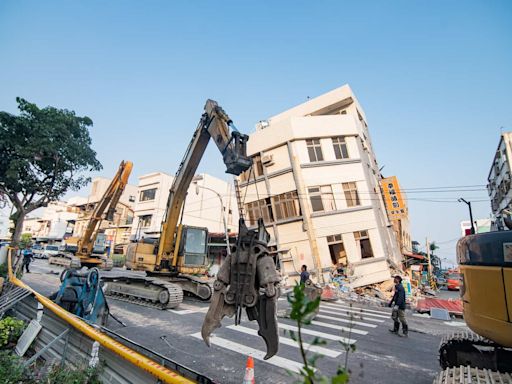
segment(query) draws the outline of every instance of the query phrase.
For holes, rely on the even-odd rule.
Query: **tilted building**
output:
[[[353,286],[360,286],[379,282],[390,278],[390,265],[399,267],[402,257],[391,225],[388,219],[379,184],[380,172],[371,141],[364,112],[349,86],[345,85],[332,91],[317,97],[257,124],[256,131],[249,136],[248,153],[254,160],[253,170],[240,176],[240,193],[249,225],[254,226],[258,218],[262,217],[272,237],[280,257],[280,266],[285,275],[297,278],[301,264],[306,264],[320,282],[327,280],[330,271],[335,264],[342,264],[350,276]]]

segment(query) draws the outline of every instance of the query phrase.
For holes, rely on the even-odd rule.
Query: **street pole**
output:
[[[428,236],[426,239],[426,249],[428,265],[428,278],[430,282],[431,276],[431,266],[430,249],[428,240]]]
[[[221,206],[221,212],[224,228],[225,236],[225,240],[227,249],[227,256],[231,255],[230,254],[230,249],[229,236],[227,224],[226,214],[227,214],[223,201],[222,196],[216,191],[210,188],[202,186],[199,185],[197,181],[196,182],[196,191],[197,195],[199,192],[199,188],[200,188],[211,191],[212,192],[219,198]]]
[[[471,234],[475,234],[476,233],[474,225],[472,211],[471,202],[469,202],[462,198],[459,198],[458,200],[459,202],[463,202],[467,204],[469,208],[470,219],[471,225]]]

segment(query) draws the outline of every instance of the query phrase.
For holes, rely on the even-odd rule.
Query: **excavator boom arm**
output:
[[[214,100],[207,100],[204,111],[183,159],[174,178],[167,204],[166,215],[162,224],[161,234],[156,263],[160,266],[162,259],[176,259],[175,252],[179,218],[182,211],[188,189],[211,138],[212,138],[223,156],[223,160],[226,166],[226,172],[237,176],[251,167],[253,161],[246,154],[246,144],[249,137],[238,132],[229,117],[219,105]]]
[[[128,182],[129,177],[133,167],[133,163],[129,161],[122,161],[117,172],[111,182],[107,189],[93,211],[85,231],[79,242],[79,246],[77,251],[77,255],[90,255],[93,250],[94,244],[99,226],[103,218],[103,214],[106,212],[106,218],[112,221],[116,206]]]

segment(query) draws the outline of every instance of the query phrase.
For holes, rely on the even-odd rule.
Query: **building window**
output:
[[[341,137],[336,137],[332,138],[333,147],[335,154],[336,159],[345,159],[349,158],[346,142],[344,136],[339,136]]]
[[[149,189],[141,191],[139,201],[144,202],[142,201],[147,201],[154,200],[156,195],[156,188],[152,188],[154,189]]]
[[[321,139],[307,139],[306,142],[309,156],[310,162],[315,162],[322,161],[324,160],[321,147],[320,140]]]
[[[352,207],[361,205],[360,200],[358,194],[356,182],[348,182],[346,183],[342,183],[342,185],[344,192],[347,205],[347,207]]]
[[[327,241],[331,258],[332,263],[335,265],[340,264],[346,267],[347,263],[347,257],[342,238],[342,234],[333,235],[327,236]]]
[[[130,195],[129,198],[129,202],[135,202],[136,198],[134,195]]]
[[[255,155],[257,156],[253,156],[253,163],[254,173],[256,177],[263,176],[264,172],[263,170],[263,166],[260,155]]]
[[[143,215],[139,216],[139,225],[141,228],[145,228],[150,227],[151,223],[152,215]]]
[[[293,191],[285,193],[272,197],[274,205],[275,211],[275,216],[276,220],[286,219],[289,218],[296,217],[300,215],[300,208],[299,204],[297,191]]]
[[[328,186],[323,186],[309,187],[308,190],[309,195],[313,212],[332,211],[336,209],[332,188],[329,184]]]
[[[263,165],[261,160],[261,156],[260,155],[256,155],[252,157],[252,161],[253,161],[252,167],[242,173],[241,172],[240,178],[242,182],[247,182],[257,177],[265,175],[264,174]]]
[[[263,218],[264,223],[271,223],[273,220],[273,215],[271,205],[271,198],[266,198],[257,201],[246,204],[246,210],[249,220],[249,225],[256,225],[259,218]]]
[[[365,231],[360,231],[354,232],[354,236],[356,241],[356,244],[360,250],[361,254],[361,258],[370,258],[374,257],[372,248],[368,233],[368,231],[364,230]]]

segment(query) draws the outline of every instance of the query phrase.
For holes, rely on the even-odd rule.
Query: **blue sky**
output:
[[[499,138],[500,126],[512,131],[512,3],[508,1],[367,1],[353,2],[331,1],[260,1],[256,2],[222,1],[217,2],[193,1],[33,1],[3,0],[0,5],[0,110],[16,111],[15,96],[21,96],[42,106],[50,105],[72,109],[93,119],[93,144],[104,167],[102,175],[110,177],[122,158],[134,161],[133,184],[138,175],[157,170],[174,173],[199,118],[206,98],[217,99],[242,131],[251,133],[256,122],[346,83],[350,84],[365,110],[378,160],[386,175],[397,175],[405,188],[469,185],[484,185]],[[425,236],[443,242],[440,254],[452,258],[460,221],[467,218],[467,206],[453,201],[460,195],[471,201],[486,199],[485,190],[466,192],[413,194],[424,199],[451,197],[453,202],[410,201],[413,237],[423,242]],[[199,170],[223,177],[221,159],[212,145]],[[488,202],[475,202],[475,217],[487,217],[490,210]]]

